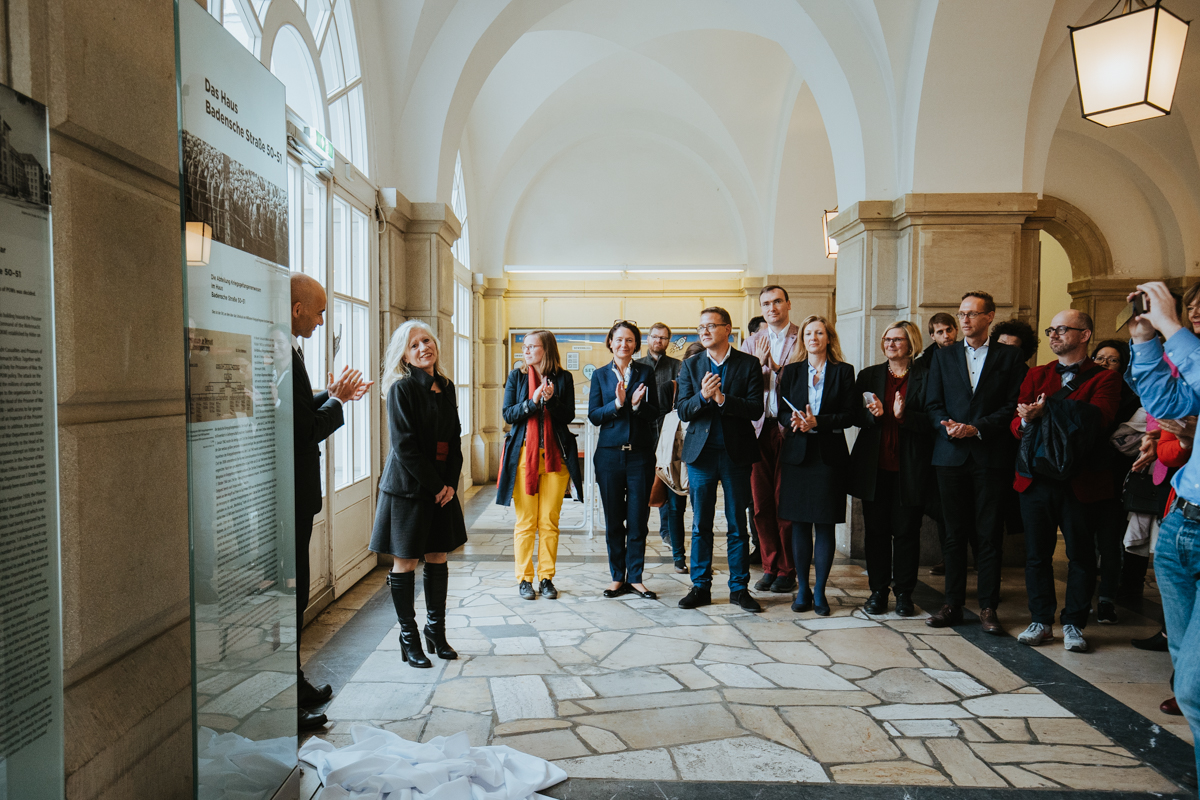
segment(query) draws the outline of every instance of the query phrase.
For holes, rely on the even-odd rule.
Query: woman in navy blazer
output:
[[[855,368],[843,360],[834,326],[824,318],[816,315],[804,319],[791,362],[781,371],[778,390],[783,401],[781,405],[792,410],[781,451],[780,486],[778,512],[780,518],[792,521],[792,544],[799,585],[792,609],[798,612],[813,610],[822,617],[831,614],[824,592],[833,561],[835,524],[844,522],[851,460],[843,429],[853,426],[856,418]],[[809,566],[815,561],[815,588],[810,592],[808,582]]]
[[[589,401],[589,421],[600,428],[594,460],[595,470],[606,518],[606,537],[612,586],[603,593],[605,597],[617,597],[632,591],[643,598],[656,599],[657,595],[642,583],[649,512],[649,498],[654,478],[658,410],[656,385],[652,367],[632,361],[641,346],[641,333],[635,323],[619,320],[607,334],[605,345],[614,355],[613,361],[593,373]]]

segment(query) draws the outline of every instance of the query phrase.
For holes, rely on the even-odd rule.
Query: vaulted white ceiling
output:
[[[1200,148],[1189,120],[1200,100],[1200,58],[1190,49],[1172,117],[1109,131],[1079,120],[1067,25],[1094,21],[1108,11],[1112,0],[612,0],[354,0],[370,104],[373,176],[415,201],[449,202],[456,157],[461,150],[470,220],[472,270],[498,276],[506,266],[740,266],[751,274],[826,272],[819,223],[821,210],[866,199],[893,199],[909,192],[1051,192],[1117,227],[1125,194],[1146,208],[1136,236],[1105,230],[1115,251],[1150,253],[1168,274],[1200,257]],[[1200,15],[1200,0],[1166,0],[1184,18]],[[1122,187],[1106,199],[1103,187]]]

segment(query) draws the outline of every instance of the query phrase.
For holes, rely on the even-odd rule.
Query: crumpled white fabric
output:
[[[567,779],[565,771],[548,761],[502,746],[471,747],[465,731],[449,737],[437,737],[424,744],[409,741],[391,732],[365,725],[354,725],[351,730],[354,743],[339,749],[319,738],[310,738],[299,751],[299,759],[314,768],[324,787],[315,800],[537,800],[544,797],[537,792]]]
[[[198,800],[270,800],[297,764],[295,736],[256,741],[233,733],[220,734],[202,726],[197,735],[198,775]]]

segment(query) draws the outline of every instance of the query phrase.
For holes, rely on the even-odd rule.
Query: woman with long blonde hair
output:
[[[781,417],[791,411],[781,451],[779,517],[792,522],[792,549],[799,587],[792,609],[798,613],[811,610],[824,617],[832,613],[824,592],[833,561],[835,524],[845,521],[846,495],[849,482],[850,458],[843,429],[855,425],[854,368],[843,360],[835,327],[822,316],[811,315],[802,322],[791,362],[781,372],[778,386]],[[809,590],[809,568],[815,563],[815,589]]]
[[[578,498],[582,500],[582,479],[580,475],[576,438],[567,426],[575,419],[574,383],[571,374],[563,368],[554,334],[546,329],[525,333],[522,350],[523,362],[510,372],[506,381],[503,403],[503,416],[510,429],[506,437],[498,482],[497,505],[516,505],[515,548],[515,570],[519,594],[523,599],[534,600],[540,595],[546,599],[557,599],[558,592],[553,583],[555,572],[561,506],[569,483],[575,483]],[[536,574],[533,562],[535,538],[539,547]],[[534,580],[540,580],[535,591]]]
[[[440,344],[431,327],[419,320],[408,320],[394,332],[387,348],[381,384],[386,395],[390,448],[380,483],[375,524],[369,550],[394,557],[387,579],[400,627],[401,658],[414,668],[432,667],[423,650],[414,610],[415,570],[420,559],[425,561],[423,573],[427,620],[423,635],[430,650],[443,659],[457,659],[457,654],[446,640],[447,554],[466,542],[467,536],[462,509],[456,494],[462,472],[461,429],[454,385],[440,368]]]

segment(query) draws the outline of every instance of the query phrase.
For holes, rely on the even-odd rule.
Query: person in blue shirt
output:
[[[1177,496],[1161,525],[1154,555],[1155,572],[1161,594],[1169,648],[1175,670],[1175,691],[1177,702],[1191,729],[1196,742],[1200,742],[1200,562],[1200,459],[1192,458],[1171,480]],[[1178,419],[1200,413],[1200,395],[1194,387],[1200,387],[1200,339],[1181,324],[1176,300],[1164,282],[1140,284],[1130,300],[1142,292],[1147,306],[1145,313],[1132,319],[1129,326],[1132,354],[1125,381],[1138,394],[1147,413],[1159,419]],[[1163,357],[1164,353],[1178,371],[1177,377]],[[1200,748],[1197,759],[1200,770]]]

